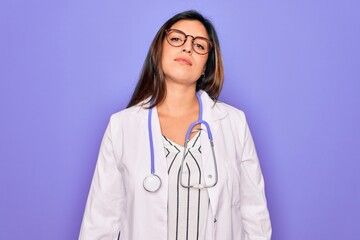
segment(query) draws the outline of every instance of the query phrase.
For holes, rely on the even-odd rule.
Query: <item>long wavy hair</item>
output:
[[[204,74],[197,80],[196,91],[203,90],[215,101],[218,99],[223,85],[224,77],[223,65],[220,47],[218,37],[214,27],[211,22],[196,11],[191,10],[177,14],[164,23],[157,33],[150,47],[142,69],[140,77],[132,96],[127,106],[130,107],[138,104],[149,98],[152,103],[151,107],[157,106],[159,104],[165,99],[166,95],[165,75],[162,68],[162,58],[163,44],[166,34],[166,30],[170,29],[175,23],[181,20],[196,20],[202,23],[206,30],[210,39],[214,44],[214,46],[209,53]]]

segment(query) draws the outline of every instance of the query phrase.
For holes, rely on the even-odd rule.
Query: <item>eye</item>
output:
[[[203,38],[199,37],[196,37],[193,42],[193,46],[194,50],[201,54],[207,53],[209,49],[209,44],[207,40]]]
[[[181,38],[177,37],[171,37],[170,40],[172,42],[182,42],[183,40]]]
[[[195,47],[200,50],[204,50],[205,48],[202,44],[196,43],[194,43],[194,47]]]
[[[173,46],[181,46],[184,42],[186,38],[186,36],[182,36],[184,35],[176,31],[172,31],[168,33],[167,39],[169,43]]]

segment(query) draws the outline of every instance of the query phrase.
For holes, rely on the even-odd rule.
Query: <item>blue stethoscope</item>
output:
[[[198,183],[200,184],[188,185],[184,184],[181,177],[180,178],[180,183],[182,187],[186,188],[190,188],[201,189],[214,187],[218,181],[218,175],[216,159],[214,150],[214,146],[213,139],[209,124],[206,121],[202,120],[202,116],[203,110],[202,102],[199,93],[195,93],[199,103],[199,119],[191,124],[188,129],[186,134],[183,154],[182,161],[180,169],[180,174],[179,176],[182,176],[184,163],[185,161],[187,146],[190,140],[190,135],[193,131],[192,130],[196,125],[201,124],[205,126],[208,137],[210,142],[212,153],[215,172],[215,179],[213,183],[209,185]],[[148,128],[150,148],[151,160],[151,173],[144,179],[143,184],[144,189],[149,192],[155,192],[159,190],[161,186],[161,180],[159,176],[155,172],[154,151],[152,131],[152,108],[150,108],[148,114]],[[196,131],[204,130],[200,128]]]

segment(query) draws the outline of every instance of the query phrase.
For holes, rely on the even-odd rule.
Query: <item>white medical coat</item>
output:
[[[148,110],[139,105],[120,111],[112,116],[103,138],[83,218],[79,240],[117,240],[120,232],[120,240],[167,240],[167,214],[168,180],[167,166],[158,116],[155,108],[153,112],[153,119],[152,123],[156,174],[162,179],[162,186],[156,193],[147,192],[143,187],[143,180],[150,172],[151,168],[148,128]],[[200,92],[203,105],[203,117],[210,125],[214,140],[215,154],[217,158],[218,176],[218,182],[216,186],[208,189],[210,204],[206,232],[206,240],[271,240],[271,225],[264,192],[264,182],[254,144],[243,112],[220,101],[215,104],[205,92]],[[201,134],[203,168],[206,183],[210,184],[214,181],[215,172],[211,152],[211,148],[206,134]]]

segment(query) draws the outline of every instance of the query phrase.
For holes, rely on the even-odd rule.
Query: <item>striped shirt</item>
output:
[[[192,185],[196,183],[204,183],[204,178],[202,170],[201,154],[200,131],[189,141],[182,174],[180,173],[180,169],[183,156],[184,148],[165,137],[163,137],[169,177],[168,206],[168,240],[205,240],[205,234],[209,201],[208,193],[206,189],[192,189],[182,187],[179,181],[179,176],[182,175],[182,183],[185,185]]]

